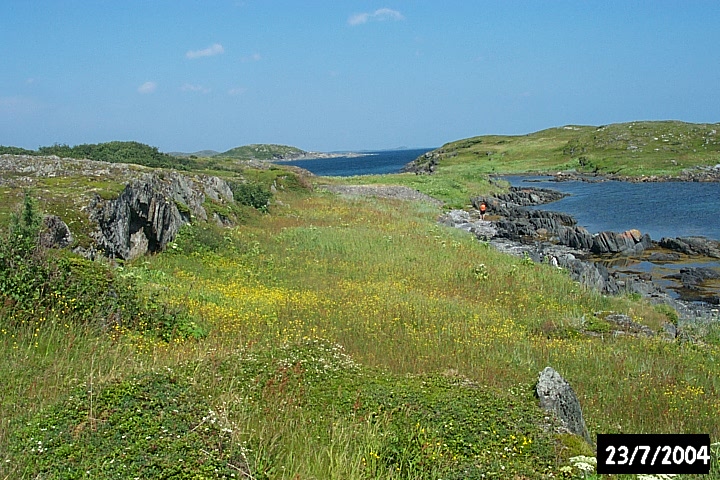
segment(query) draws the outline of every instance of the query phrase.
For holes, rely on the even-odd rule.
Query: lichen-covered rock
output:
[[[542,408],[555,414],[558,419],[569,432],[582,437],[590,444],[593,444],[584,421],[580,404],[576,395],[569,383],[556,371],[551,367],[547,366],[540,374],[536,387],[536,391]]]
[[[181,226],[196,218],[204,221],[209,218],[203,206],[206,196],[220,202],[233,202],[232,191],[225,182],[217,177],[197,176],[192,178],[174,172],[150,173],[129,183],[117,199],[104,202],[97,196],[90,205],[90,218],[98,223],[98,230],[94,236],[99,248],[110,258],[132,259],[150,253],[161,251],[174,239]]]

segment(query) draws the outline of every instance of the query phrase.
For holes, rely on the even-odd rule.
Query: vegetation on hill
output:
[[[292,146],[269,144],[251,144],[234,148],[222,153],[217,156],[245,160],[257,160],[261,161],[286,160],[300,157],[306,154],[307,152]]]
[[[720,162],[720,124],[696,124],[673,121],[657,122],[634,122],[608,125],[599,127],[589,126],[569,126],[553,128],[522,136],[485,135],[451,142],[415,161],[418,166],[426,165],[434,159],[438,165],[437,170],[456,176],[467,175],[471,172],[489,174],[539,172],[554,172],[568,170],[591,173],[616,174],[630,176],[653,175],[675,175],[685,169],[703,165],[714,165]]]
[[[126,163],[142,165],[155,168],[172,168],[180,170],[188,170],[200,168],[199,164],[192,159],[174,157],[168,154],[160,152],[157,148],[133,141],[126,142],[120,141],[114,141],[100,144],[83,144],[74,146],[62,145],[57,145],[41,147],[36,151],[21,149],[17,147],[10,147],[0,146],[0,154],[31,155],[49,156],[53,155],[64,158],[86,159],[116,163]]]

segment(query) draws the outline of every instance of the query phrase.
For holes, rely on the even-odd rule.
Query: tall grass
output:
[[[256,216],[245,225],[225,232],[216,249],[192,249],[192,242],[179,241],[184,251],[158,255],[125,267],[127,273],[168,304],[182,306],[209,330],[207,339],[164,342],[130,334],[113,337],[54,317],[51,328],[4,330],[0,336],[0,380],[6,387],[0,407],[0,445],[6,445],[25,421],[77,388],[111,388],[112,381],[151,371],[171,371],[198,392],[231,431],[240,456],[232,465],[259,478],[435,478],[455,463],[438,460],[440,453],[460,453],[460,443],[429,451],[436,439],[454,439],[444,416],[445,426],[420,425],[430,417],[407,406],[427,402],[429,411],[439,411],[424,376],[442,374],[472,388],[473,396],[488,392],[487,407],[502,417],[536,408],[530,392],[539,372],[549,364],[567,378],[579,396],[591,433],[709,433],[715,442],[720,436],[720,371],[717,346],[621,336],[590,337],[580,333],[580,323],[597,311],[619,311],[659,331],[666,315],[642,301],[602,296],[582,289],[563,272],[498,253],[465,233],[436,225],[437,209],[428,205],[381,199],[348,199],[327,194],[303,195],[287,194],[269,215]],[[388,377],[383,383],[373,374],[334,377],[322,369],[320,376],[286,383],[288,372],[302,363],[284,360],[276,349],[318,339],[341,345],[356,363]],[[526,424],[513,418],[542,445],[533,455],[513,459],[517,473],[538,461],[537,477],[557,470],[564,461],[561,448],[553,455],[551,445],[530,419]],[[366,405],[392,398],[394,413],[369,423],[351,415]],[[507,430],[481,455],[503,455],[504,448],[513,448],[517,431]],[[480,403],[459,412],[475,422],[490,415]],[[501,424],[495,418],[489,427],[480,423],[472,431],[488,431]],[[483,456],[484,473],[501,467]],[[270,367],[252,371],[260,355]],[[420,430],[434,434],[433,441],[418,437]],[[512,398],[519,402],[515,410],[505,407]],[[192,429],[205,421],[200,411]],[[372,392],[369,400],[353,392]],[[442,381],[438,391],[452,391]],[[405,451],[397,445],[416,445]]]
[[[351,200],[316,195],[282,214],[264,218],[262,224],[233,231],[233,241],[243,253],[191,260],[181,256],[155,257],[152,267],[171,272],[178,280],[168,294],[185,299],[225,342],[255,342],[274,344],[296,341],[306,337],[320,337],[341,343],[357,361],[399,373],[426,373],[451,369],[481,383],[507,389],[518,383],[532,382],[545,365],[551,365],[568,378],[580,395],[592,432],[709,432],[716,438],[720,433],[717,364],[713,360],[719,351],[716,346],[675,343],[658,338],[588,337],[577,333],[581,319],[601,310],[621,311],[659,330],[665,316],[647,304],[622,298],[608,298],[582,289],[561,272],[499,254],[461,232],[438,227],[433,220],[437,213],[425,207],[383,200]],[[474,269],[482,263],[485,275],[479,279]]]

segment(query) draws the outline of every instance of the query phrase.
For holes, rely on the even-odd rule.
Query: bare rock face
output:
[[[642,235],[637,229],[633,229],[620,233],[606,231],[599,233],[593,236],[593,243],[591,247],[591,252],[599,254],[625,254],[630,255],[642,253],[645,249],[650,248],[652,244],[649,234]]]
[[[112,258],[133,259],[145,254],[162,251],[169,242],[173,241],[180,228],[194,218],[206,221],[209,217],[202,205],[207,197],[220,202],[233,202],[232,191],[224,181],[216,177],[198,176],[193,178],[173,172],[151,173],[129,183],[117,199],[109,201],[103,201],[97,196],[90,205],[91,219],[98,223],[98,230],[94,235],[99,248]]]
[[[48,215],[43,218],[43,230],[41,231],[39,241],[41,246],[45,248],[64,248],[70,246],[74,240],[73,236],[67,224],[59,217],[52,215]]]
[[[563,425],[569,432],[582,437],[592,446],[592,442],[584,421],[579,401],[574,391],[567,381],[556,371],[548,365],[540,374],[536,387],[537,394],[542,408],[554,413]]]

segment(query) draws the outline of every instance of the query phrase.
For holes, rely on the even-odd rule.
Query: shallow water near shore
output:
[[[617,232],[635,228],[650,235],[653,240],[659,240],[663,237],[702,236],[720,241],[720,182],[672,182],[636,183],[609,181],[592,183],[579,181],[557,182],[546,176],[503,176],[512,186],[548,188],[571,194],[564,199],[536,208],[568,213],[592,233],[609,230]]]

